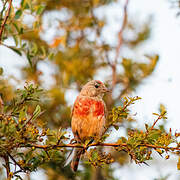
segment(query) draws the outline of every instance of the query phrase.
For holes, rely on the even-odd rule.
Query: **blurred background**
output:
[[[41,107],[46,110],[40,121],[46,124],[47,127],[57,129],[60,127],[66,128],[70,131],[70,117],[71,107],[83,84],[92,79],[98,79],[103,81],[113,90],[111,94],[104,97],[109,111],[115,106],[122,104],[121,99],[125,96],[139,96],[143,98],[132,106],[132,117],[126,121],[122,121],[119,130],[112,129],[111,135],[107,141],[112,142],[116,141],[121,135],[125,136],[129,128],[134,128],[143,129],[145,123],[152,124],[155,118],[151,113],[158,112],[161,103],[167,108],[168,116],[167,122],[163,121],[162,123],[167,130],[171,127],[173,132],[177,131],[180,126],[178,116],[179,116],[180,86],[179,80],[180,74],[179,66],[180,52],[179,48],[180,36],[179,2],[175,0],[153,0],[149,1],[139,0],[64,0],[60,1],[54,0],[36,0],[31,2],[30,0],[17,1],[13,1],[13,9],[11,13],[13,20],[9,19],[9,26],[5,29],[3,42],[0,46],[0,65],[1,69],[0,82],[0,89],[3,93],[6,101],[10,100],[14,95],[14,89],[23,87],[25,82],[33,82],[48,91],[48,100],[42,102]],[[80,169],[77,175],[73,175],[63,169],[63,161],[53,162],[30,174],[29,178],[33,180],[39,179],[89,179],[93,180],[106,179],[115,179],[128,180],[132,179],[145,180],[174,180],[180,178],[176,165],[177,157],[172,157],[168,160],[161,159],[158,155],[154,154],[155,160],[148,162],[149,166],[143,165],[139,166],[134,163],[130,162],[129,158],[124,154],[112,152],[115,160],[109,167],[93,169],[82,162]],[[0,1],[0,11],[3,7],[4,1]]]

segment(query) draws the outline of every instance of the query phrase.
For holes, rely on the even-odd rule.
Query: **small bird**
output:
[[[106,116],[107,112],[105,103],[102,98],[105,93],[109,91],[106,87],[101,81],[97,80],[93,80],[84,85],[80,93],[77,97],[74,104],[72,112],[72,118],[71,125],[75,140],[79,143],[85,143],[86,139],[92,142],[93,140],[101,138],[102,135],[105,129],[105,124]],[[78,166],[81,155],[85,152],[80,148],[75,148],[74,151],[73,155],[74,154],[73,158],[71,162],[71,167],[74,172],[77,171]]]

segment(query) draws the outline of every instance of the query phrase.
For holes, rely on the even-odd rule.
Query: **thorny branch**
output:
[[[9,5],[6,15],[2,24],[0,28],[0,43],[1,45],[2,35],[3,31],[8,18],[9,17],[12,4],[12,0],[9,0]]]
[[[82,148],[86,149],[88,148],[84,145],[78,144],[65,144],[49,145],[32,144],[27,144],[29,145],[21,145],[21,147],[32,147],[40,149],[48,150],[58,148],[70,147],[73,148]],[[144,143],[140,144],[139,143],[138,147],[146,147],[156,149],[162,149],[167,151],[168,150],[175,151],[179,151],[180,153],[180,147],[171,147],[156,145]],[[96,142],[98,143],[93,143],[88,145],[88,147],[100,146],[115,147],[126,147],[130,146],[126,143],[102,143]]]

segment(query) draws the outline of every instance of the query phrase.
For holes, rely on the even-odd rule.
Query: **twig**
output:
[[[162,117],[164,116],[160,115],[158,117],[154,122],[150,129],[151,130],[153,130],[154,127],[159,120],[163,118]]]
[[[12,4],[12,0],[9,0],[9,6],[7,12],[7,13],[2,24],[0,28],[0,43],[1,45],[2,35],[3,31],[8,18],[9,17]]]
[[[26,171],[14,158],[8,151],[7,153],[8,155],[15,164],[16,165],[18,165],[21,171],[26,172]]]
[[[17,171],[16,171],[12,174],[14,175],[25,171],[19,170]]]
[[[10,179],[10,172],[9,159],[7,155],[4,155],[3,158],[4,158],[6,171],[7,177],[8,180]]]
[[[12,48],[14,47],[15,49],[15,46],[10,46],[1,42],[0,41],[0,45],[4,46],[11,49]]]
[[[4,105],[4,103],[2,99],[2,94],[0,92],[0,113],[4,112],[3,111]]]
[[[6,3],[7,5],[8,0],[6,0],[3,5],[3,7],[1,11],[1,18],[3,16],[3,12],[5,9]]]
[[[20,180],[24,180],[20,177],[22,176],[17,175],[13,175],[16,177],[20,179]]]
[[[30,121],[33,119],[34,115],[35,114],[32,114],[28,121],[23,125],[21,129],[23,130],[26,126],[29,122],[30,124]],[[45,110],[41,112],[40,112],[38,116],[38,117],[42,115],[45,111]]]

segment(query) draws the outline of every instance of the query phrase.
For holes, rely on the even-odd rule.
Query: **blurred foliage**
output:
[[[180,1],[178,0],[169,0],[170,4],[171,4],[171,8],[175,9],[176,11],[177,18],[180,14],[180,10],[179,12],[180,6]]]
[[[154,150],[166,159],[170,158],[169,151],[179,155],[178,132],[172,135],[171,130],[166,131],[165,122],[165,108],[162,104],[160,107],[160,114],[156,114],[157,118],[153,125],[145,124],[145,131],[137,127],[134,129],[129,129],[135,126],[135,119],[129,110],[129,106],[141,98],[138,97],[129,97],[130,93],[136,90],[143,80],[151,75],[157,66],[159,56],[155,54],[147,55],[146,51],[142,59],[136,59],[136,49],[146,41],[151,36],[151,18],[141,24],[132,21],[128,15],[130,8],[127,12],[128,2],[125,5],[121,3],[122,11],[123,16],[120,23],[124,24],[119,30],[119,35],[116,39],[119,45],[113,45],[107,42],[103,35],[103,30],[109,26],[106,17],[100,18],[97,12],[105,7],[111,8],[112,4],[120,3],[115,0],[87,0],[83,1],[77,0],[64,0],[60,1],[56,0],[21,0],[16,3],[6,0],[1,0],[0,15],[0,29],[2,33],[0,39],[0,45],[5,46],[24,58],[27,62],[21,70],[21,79],[17,79],[16,75],[7,78],[4,75],[4,69],[0,66],[0,154],[4,167],[7,171],[7,175],[9,179],[13,176],[20,179],[19,173],[23,172],[27,173],[35,171],[39,168],[44,168],[48,179],[84,179],[88,180],[115,179],[114,170],[110,164],[117,163],[121,166],[127,164],[129,157],[137,163],[146,163],[146,161],[153,159],[152,152]],[[80,91],[83,84],[92,79],[99,74],[105,76],[104,81],[112,91],[105,99],[109,112],[106,124],[106,131],[99,142],[94,143],[95,148],[90,148],[93,144],[88,145],[85,150],[89,149],[84,155],[80,170],[76,173],[72,173],[69,166],[64,167],[64,162],[69,151],[66,146],[72,147],[72,144],[68,144],[70,140],[69,130],[71,118],[71,109],[68,105],[72,101],[69,93],[74,94]],[[117,130],[128,122],[128,126],[125,126],[127,135],[118,139],[111,147],[106,147],[106,141],[112,130]],[[17,90],[16,86],[21,87],[24,80],[28,82],[24,87]],[[164,119],[157,128],[154,127],[160,119]],[[171,143],[176,143],[177,149],[170,148]],[[128,57],[128,51],[134,54],[133,58]],[[12,79],[16,80],[16,84],[12,84]],[[176,166],[179,170],[179,161]],[[112,57],[112,52],[117,58]],[[122,54],[127,54],[127,56],[122,57]],[[80,145],[83,149],[85,145]],[[13,164],[10,168],[8,164]]]

